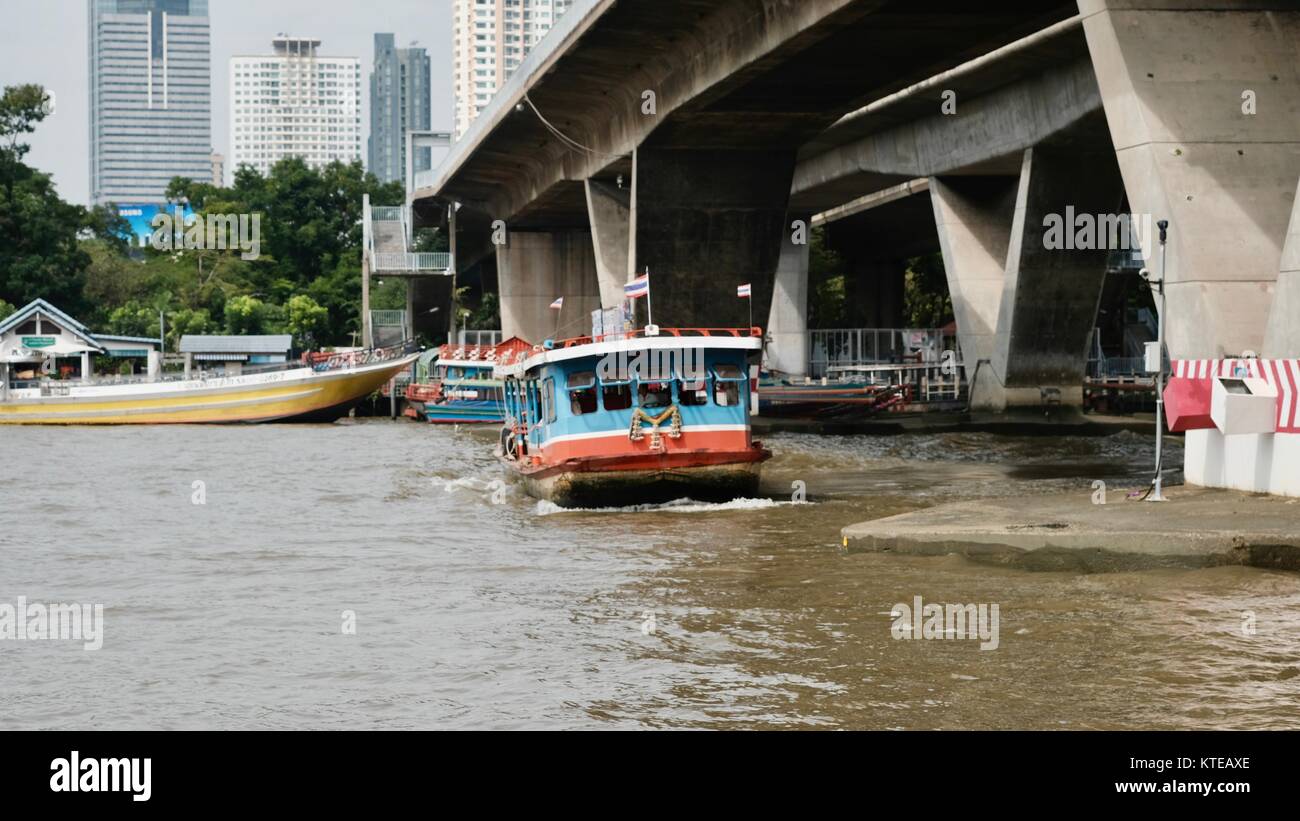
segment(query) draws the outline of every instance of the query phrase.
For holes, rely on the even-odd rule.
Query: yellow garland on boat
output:
[[[682,425],[681,415],[678,407],[674,404],[657,416],[652,416],[640,407],[634,409],[629,434],[629,439],[634,442],[643,440],[645,436],[642,427],[642,422],[648,422],[651,427],[651,440],[650,447],[652,451],[660,452],[664,450],[661,432],[658,427],[665,421],[671,419],[671,424],[667,435],[671,438],[676,439],[680,438]]]

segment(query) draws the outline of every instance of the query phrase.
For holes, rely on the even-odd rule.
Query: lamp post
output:
[[[1158,365],[1156,387],[1156,439],[1155,454],[1156,470],[1152,493],[1147,497],[1147,501],[1158,502],[1166,501],[1162,493],[1162,446],[1164,423],[1163,401],[1166,310],[1167,242],[1168,220],[1158,221],[1161,262],[1160,280],[1154,284],[1157,288],[1160,299],[1157,322]]]

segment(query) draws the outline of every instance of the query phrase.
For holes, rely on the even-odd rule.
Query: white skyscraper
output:
[[[455,81],[455,139],[459,139],[532,48],[572,4],[573,0],[453,0],[453,54]]]
[[[166,187],[175,175],[203,181],[211,177],[211,108],[210,29],[207,0],[88,0],[90,124],[90,194],[92,204],[151,205],[163,204]]]
[[[362,159],[361,90],[361,62],[357,57],[331,57],[319,55],[320,40],[282,35],[274,38],[272,55],[234,56],[230,62],[231,110],[230,169],[248,164],[265,175],[278,160],[292,156],[302,157],[310,166],[319,167],[336,160],[348,163]]]

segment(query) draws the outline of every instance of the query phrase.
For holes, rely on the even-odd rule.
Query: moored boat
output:
[[[539,347],[520,362],[496,366],[495,373],[503,379],[506,416],[497,456],[521,477],[530,495],[568,507],[626,506],[691,498],[703,501],[725,501],[757,493],[761,463],[772,455],[752,438],[749,417],[754,404],[751,366],[761,352],[762,338],[760,329],[649,329],[601,337],[583,337]]]
[[[431,423],[453,423],[457,424],[490,423],[501,424],[504,418],[502,391],[503,381],[492,374],[496,364],[510,364],[531,350],[531,344],[515,337],[495,345],[444,344],[438,351],[429,379],[409,386],[407,390],[407,401],[417,415]]]
[[[354,405],[394,377],[420,354],[414,349],[398,347],[333,354],[310,354],[301,361],[258,372],[245,371],[239,375],[148,381],[43,380],[30,386],[10,386],[6,380],[0,399],[0,424],[83,425],[232,423],[237,422],[331,422],[347,414]]]

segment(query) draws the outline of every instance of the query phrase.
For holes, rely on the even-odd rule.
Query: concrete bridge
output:
[[[968,375],[978,366],[976,404],[994,408],[1041,402],[1044,389],[1057,388],[1065,401],[1076,401],[1104,279],[1106,248],[1047,248],[1044,219],[1052,215],[1134,213],[1169,220],[1170,348],[1174,357],[1207,357],[1253,350],[1276,356],[1300,356],[1300,217],[1294,208],[1300,176],[1300,10],[1285,0],[1089,0],[968,5],[920,0],[587,0],[571,8],[414,196],[418,219],[441,221],[454,201],[458,267],[495,263],[505,331],[540,340],[557,327],[550,300],[564,294],[561,334],[581,332],[591,309],[616,302],[629,275],[650,267],[657,323],[680,325],[744,324],[748,307],[734,297],[736,284],[752,282],[755,316],[769,316],[770,358],[782,369],[798,373],[805,360],[808,249],[791,224],[822,222],[851,269],[850,296],[866,322],[886,324],[901,313],[901,258],[942,249]]]

